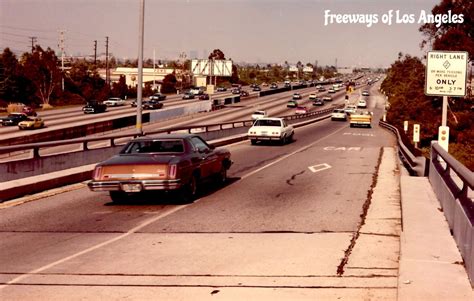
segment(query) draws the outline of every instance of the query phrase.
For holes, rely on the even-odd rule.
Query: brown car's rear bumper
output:
[[[141,190],[175,190],[181,188],[182,184],[180,179],[175,180],[141,180],[103,181],[95,181],[93,180],[87,183],[90,190],[95,191],[119,191],[123,190],[121,185],[128,184],[141,184]]]

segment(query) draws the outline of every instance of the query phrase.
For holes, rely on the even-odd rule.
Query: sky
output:
[[[144,57],[153,59],[153,52],[156,59],[178,59],[182,52],[189,58],[206,58],[213,49],[221,49],[227,58],[231,58],[234,62],[261,63],[282,63],[287,61],[291,64],[298,62],[345,67],[387,67],[396,60],[399,52],[422,57],[426,49],[420,50],[421,35],[418,20],[422,11],[429,13],[441,0],[219,0],[145,0],[144,45]],[[94,54],[94,40],[97,40],[97,53],[105,53],[106,37],[109,37],[109,52],[119,59],[134,59],[138,58],[140,0],[0,0],[0,49],[8,47],[18,55],[31,49],[31,37],[36,37],[36,44],[58,50],[60,31],[64,31],[65,54],[74,56]],[[351,15],[363,15],[364,19],[352,24],[336,23],[336,16]],[[392,10],[391,24],[384,23],[382,18]],[[402,24],[402,15],[412,15],[414,19]],[[375,14],[379,21],[370,25],[369,21]],[[334,15],[333,24],[329,23],[328,14]]]

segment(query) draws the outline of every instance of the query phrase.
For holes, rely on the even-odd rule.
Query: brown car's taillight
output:
[[[95,168],[93,172],[93,175],[92,176],[93,180],[98,180],[100,179],[100,175],[101,173],[102,167],[98,166],[96,167]]]
[[[175,164],[173,164],[169,166],[169,169],[168,174],[169,178],[174,179],[176,178],[177,172],[177,165]]]

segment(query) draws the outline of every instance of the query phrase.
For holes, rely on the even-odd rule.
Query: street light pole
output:
[[[143,135],[142,122],[142,97],[143,75],[143,59],[144,37],[144,16],[145,0],[140,0],[139,26],[139,36],[138,43],[139,41],[138,66],[138,75],[137,98],[137,114],[136,125],[137,133],[139,136]]]

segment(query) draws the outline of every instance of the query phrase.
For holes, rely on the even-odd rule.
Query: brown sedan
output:
[[[164,134],[154,137],[143,137],[132,140],[123,148],[119,154],[97,165],[93,173],[93,179],[87,185],[93,191],[109,191],[112,201],[117,202],[125,201],[135,193],[148,190],[177,191],[182,199],[189,202],[196,197],[198,183],[204,180],[215,178],[222,184],[227,180],[227,171],[232,164],[229,151],[224,148],[216,148],[205,141],[198,135],[186,134]]]

